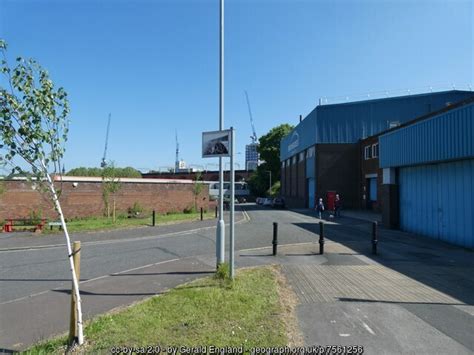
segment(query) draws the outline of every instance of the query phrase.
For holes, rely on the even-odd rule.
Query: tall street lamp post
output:
[[[222,157],[219,157],[219,218],[216,231],[216,261],[218,266],[224,262],[225,234],[225,226],[223,218],[223,201],[224,197],[223,190],[223,164]],[[219,130],[224,130],[224,102],[223,98],[224,92],[224,87],[223,83],[224,79],[224,0],[220,0],[220,13],[219,58]]]

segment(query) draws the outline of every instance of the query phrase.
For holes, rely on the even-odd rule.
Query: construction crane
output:
[[[173,172],[177,173],[179,169],[179,144],[178,139],[177,130],[175,130],[176,149],[175,166],[175,171]]]
[[[107,163],[106,158],[108,143],[110,126],[111,118],[111,114],[109,113],[107,126],[106,135],[104,152],[102,160],[100,166],[103,168],[107,167]]]
[[[245,92],[246,100],[247,102],[250,119],[252,130],[252,136],[249,137],[252,139],[252,143],[254,143],[254,144],[258,142],[258,138],[256,133],[254,123],[252,114],[249,100],[248,95],[246,90]]]

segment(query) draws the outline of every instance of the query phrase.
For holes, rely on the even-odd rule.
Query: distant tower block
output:
[[[256,170],[259,164],[259,154],[257,149],[258,147],[258,143],[252,143],[247,145],[246,144],[245,163],[245,169],[248,170]]]

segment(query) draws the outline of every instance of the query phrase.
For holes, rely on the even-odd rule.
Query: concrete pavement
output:
[[[288,211],[275,211],[255,206],[247,206],[250,221],[243,220],[237,229],[236,247],[239,251],[236,261],[238,267],[271,264],[279,264],[300,301],[296,311],[306,345],[362,345],[368,354],[427,354],[450,353],[468,354],[474,352],[472,332],[474,328],[474,264],[472,251],[396,231],[380,230],[379,255],[370,255],[370,225],[350,218],[341,218],[326,224],[327,241],[324,255],[318,255],[317,234],[317,221],[310,215]],[[145,238],[136,242],[124,242],[90,246],[84,249],[86,275],[81,284],[86,318],[161,292],[182,283],[214,272],[215,258],[209,251],[215,230],[206,230],[178,233],[173,237],[163,239]],[[64,314],[68,307],[70,282],[66,270],[61,281],[60,273],[55,271],[61,261],[53,262],[54,269],[47,268],[50,263],[40,264],[41,257],[54,258],[58,248],[47,250],[4,252],[0,261],[13,262],[21,256],[25,267],[18,262],[4,274],[2,269],[2,302],[0,306],[0,345],[5,351],[24,348],[31,343],[65,331],[68,325]],[[271,256],[271,221],[279,221],[280,245],[278,257]],[[94,272],[86,266],[95,262],[101,272]],[[119,254],[101,261],[100,255]],[[31,271],[32,265],[45,271]],[[26,287],[11,287],[20,283],[24,283]],[[32,264],[27,263],[27,258],[34,258]],[[27,282],[26,274],[33,274]],[[30,284],[41,284],[36,289]],[[26,322],[25,313],[31,318]],[[10,288],[16,291],[3,291]]]

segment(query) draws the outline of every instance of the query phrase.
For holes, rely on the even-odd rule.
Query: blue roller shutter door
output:
[[[400,229],[414,233],[431,237],[466,247],[474,247],[474,159],[455,162],[402,168],[399,175],[400,195]]]

